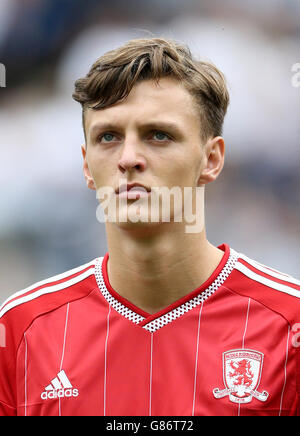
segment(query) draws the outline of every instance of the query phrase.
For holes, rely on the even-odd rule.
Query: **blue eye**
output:
[[[115,137],[115,135],[108,133],[103,134],[100,138],[99,137],[100,141],[109,142],[113,141]]]
[[[156,140],[161,141],[169,140],[170,139],[168,135],[162,132],[158,131],[153,133],[155,134],[153,135]]]

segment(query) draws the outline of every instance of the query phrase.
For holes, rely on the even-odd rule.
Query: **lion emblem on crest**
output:
[[[250,361],[246,359],[242,359],[242,360],[238,362],[232,361],[230,363],[230,367],[235,371],[229,373],[229,377],[235,379],[234,384],[234,385],[238,386],[239,385],[251,386],[254,375],[254,374],[251,370],[251,363]]]

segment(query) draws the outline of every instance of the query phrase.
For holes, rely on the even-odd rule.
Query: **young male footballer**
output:
[[[108,252],[86,264],[33,285],[13,295],[4,302],[0,310],[1,331],[5,337],[0,346],[0,414],[25,416],[90,415],[117,416],[299,415],[300,363],[298,332],[300,328],[300,281],[247,257],[225,244],[216,247],[208,241],[205,228],[204,203],[205,186],[217,179],[223,167],[225,150],[222,127],[229,100],[228,92],[223,74],[212,64],[194,59],[187,47],[171,40],[151,38],[133,40],[99,58],[85,77],[76,81],[73,98],[82,105],[85,144],[82,148],[84,175],[88,187],[96,191],[105,217]]]

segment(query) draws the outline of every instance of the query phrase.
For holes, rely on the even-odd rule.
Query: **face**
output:
[[[216,173],[216,162],[212,163],[209,155],[218,143],[223,138],[215,138],[205,144],[201,143],[201,127],[192,96],[178,81],[170,78],[163,78],[157,83],[151,80],[138,83],[124,101],[104,109],[87,111],[85,121],[86,137],[87,143],[82,149],[84,160],[84,173],[89,188],[99,190],[105,187],[110,187],[127,205],[131,202],[149,202],[149,190],[154,187],[171,189],[176,187],[183,192],[184,187],[190,187],[194,188],[209,182],[213,171]],[[120,187],[124,181],[129,185],[137,183],[144,187],[134,188],[128,193],[126,188]],[[223,157],[218,152],[220,164]]]

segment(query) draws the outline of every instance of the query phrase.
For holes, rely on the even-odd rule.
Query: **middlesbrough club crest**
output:
[[[258,392],[258,388],[260,383],[264,357],[263,353],[254,350],[246,349],[235,349],[223,353],[223,377],[225,389],[221,390],[218,388],[213,389],[213,394],[216,399],[222,398],[228,395],[229,396],[229,400],[235,403],[247,403],[251,402],[253,397],[261,401],[265,402],[269,395],[266,391]]]

